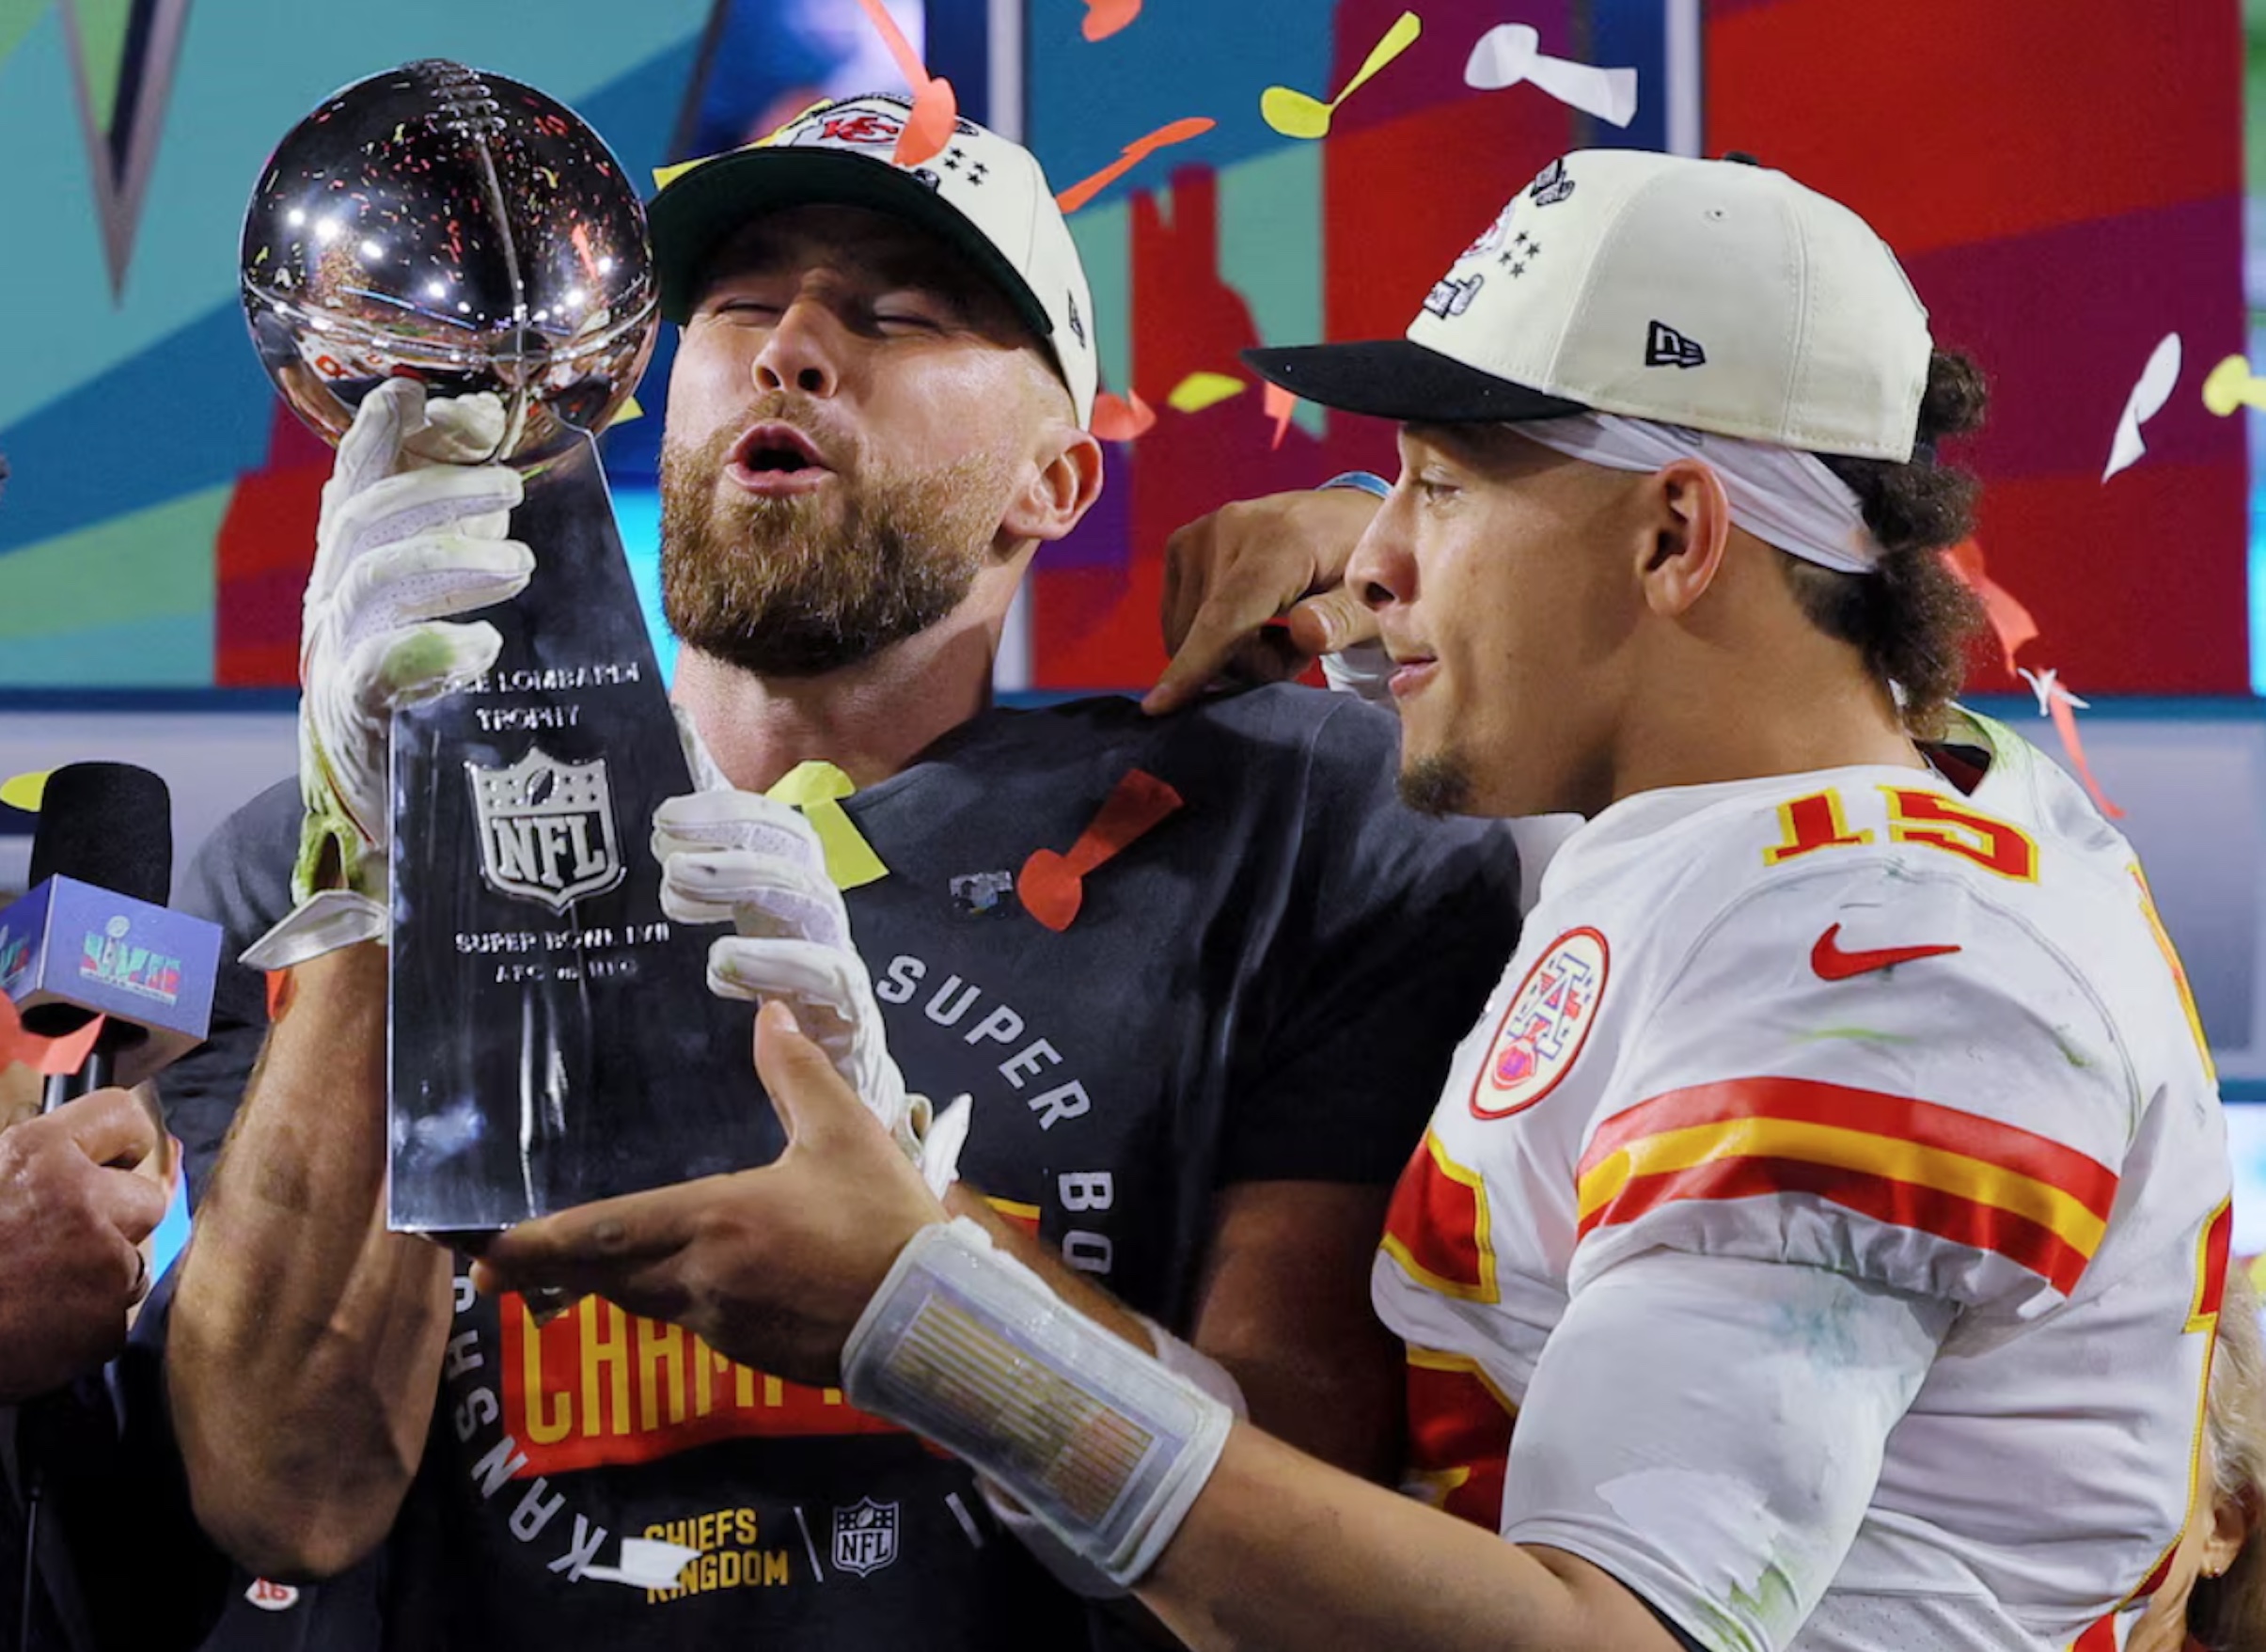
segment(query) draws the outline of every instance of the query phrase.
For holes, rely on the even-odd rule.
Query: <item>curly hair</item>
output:
[[[1919,415],[1913,458],[1906,464],[1820,453],[1818,457],[1858,496],[1865,523],[1885,552],[1873,573],[1843,574],[1786,555],[1780,562],[1805,614],[1826,633],[1858,647],[1873,677],[1897,693],[1907,725],[1916,735],[1930,735],[1963,680],[1969,646],[1985,622],[1981,605],[1942,554],[1971,533],[1979,481],[1972,473],[1938,460],[1938,442],[1975,432],[1983,422],[1988,392],[1980,370],[1961,352],[1932,351]]]
[[[2266,1542],[2261,1542],[2261,1523],[2266,1521],[2266,1336],[2261,1335],[2258,1298],[2239,1267],[2229,1272],[2207,1392],[2204,1461],[2211,1475],[2214,1499],[2242,1505],[2250,1533],[2223,1576],[2198,1579],[2189,1598],[2187,1628],[2196,1641],[2211,1652],[2248,1652],[2266,1644]]]

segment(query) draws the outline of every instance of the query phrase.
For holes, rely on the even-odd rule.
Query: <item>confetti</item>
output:
[[[2056,672],[2051,669],[2038,673],[2024,669],[2019,673],[2028,681],[2038,698],[2041,715],[2050,716],[2072,764],[2089,795],[2107,819],[2124,819],[2124,812],[2108,798],[2089,767],[2074,714],[2077,709],[2089,709],[2089,703],[2075,695],[2060,683]]]
[[[1207,118],[1187,118],[1168,123],[1122,149],[1121,159],[1057,195],[1057,208],[1066,215],[1079,210],[1110,184],[1157,149],[1190,139],[1214,129],[1216,121]]]
[[[2111,452],[2101,478],[2103,482],[2138,461],[2146,451],[2139,426],[2164,407],[2177,383],[2181,362],[2180,337],[2175,333],[2166,335],[2156,347],[2128,398],[2113,438]]]
[[[77,1073],[84,1065],[103,1028],[106,1017],[97,1015],[79,1031],[48,1042],[39,1062],[39,1069],[45,1076],[52,1077]]]
[[[17,775],[0,783],[0,803],[28,812],[37,812],[40,806],[45,785],[52,771],[36,771]]]
[[[2017,673],[2016,655],[2021,647],[2038,637],[2038,626],[2024,606],[1987,575],[1981,547],[1971,538],[1949,550],[1945,556],[1954,574],[1974,591],[1985,608],[1987,619],[2002,651],[2005,666],[2009,673]]]
[[[1124,29],[1138,18],[1141,9],[1142,0],[1086,0],[1088,10],[1081,28],[1082,37],[1090,42],[1099,41]]]
[[[1369,55],[1360,69],[1328,104],[1306,93],[1282,86],[1270,86],[1263,92],[1260,104],[1263,118],[1277,134],[1296,139],[1320,139],[1328,134],[1336,108],[1417,40],[1422,31],[1421,20],[1414,12],[1403,12]]]
[[[1265,416],[1272,419],[1274,426],[1269,450],[1280,448],[1296,410],[1298,397],[1280,385],[1269,383],[1264,386],[1263,409]]]
[[[653,1539],[623,1537],[619,1566],[586,1565],[580,1575],[587,1580],[616,1582],[649,1591],[672,1589],[685,1566],[703,1552],[700,1550]]]
[[[899,134],[892,157],[896,165],[916,167],[940,152],[952,135],[958,119],[956,99],[949,81],[931,76],[881,0],[857,0],[876,29],[914,95],[912,112]]]
[[[1244,382],[1229,375],[1207,371],[1188,373],[1167,396],[1167,404],[1177,412],[1193,414],[1236,396],[1248,387]]]
[[[2253,377],[2244,355],[2234,354],[2222,359],[2211,370],[2202,385],[2202,399],[2207,410],[2219,417],[2228,417],[2244,404],[2266,411],[2266,382]]]
[[[1505,24],[1489,30],[1476,41],[1466,66],[1465,83],[1476,90],[1498,90],[1526,82],[1562,103],[1619,127],[1629,126],[1638,107],[1638,74],[1632,68],[1602,69],[1541,54],[1538,32],[1528,24]]]
[[[1129,391],[1124,400],[1108,391],[1096,395],[1090,425],[1091,433],[1102,440],[1131,443],[1156,425],[1156,414],[1137,392]]]

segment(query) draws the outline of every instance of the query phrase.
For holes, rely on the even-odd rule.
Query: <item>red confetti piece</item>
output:
[[[1125,147],[1118,161],[1057,195],[1058,209],[1065,214],[1077,212],[1108,186],[1161,148],[1187,141],[1213,129],[1217,121],[1207,118],[1185,118],[1161,127]]]
[[[1096,395],[1090,425],[1091,433],[1104,441],[1132,442],[1149,431],[1157,422],[1156,413],[1136,392],[1130,391],[1126,400],[1106,391]]]
[[[905,167],[918,167],[942,151],[955,134],[958,118],[956,96],[948,79],[931,77],[919,87],[910,115],[899,135],[892,156],[895,165]]]
[[[1298,397],[1281,385],[1269,383],[1264,388],[1263,412],[1274,422],[1270,449],[1280,449],[1298,404]]]
[[[1143,0],[1086,0],[1088,11],[1081,26],[1082,37],[1090,42],[1099,41],[1124,29],[1140,16]]]
[[[39,1064],[40,1073],[49,1077],[75,1073],[83,1066],[105,1023],[105,1017],[97,1016],[79,1031],[67,1036],[48,1041]]]
[[[1988,620],[2001,648],[2008,673],[2017,672],[2015,656],[2022,647],[2040,635],[2035,620],[2021,603],[1986,574],[1982,550],[1972,537],[1947,551],[1946,557],[1953,573],[1974,591],[1984,606]]]
[[[1016,890],[1021,904],[1041,924],[1058,933],[1066,930],[1081,907],[1083,878],[1183,806],[1183,799],[1172,786],[1138,768],[1128,772],[1114,788],[1092,824],[1081,834],[1067,855],[1045,847],[1031,854],[1017,876]]]
[[[0,1069],[20,1062],[37,1067],[41,1058],[45,1042],[23,1031],[20,1020],[11,999],[4,993],[0,993]]]

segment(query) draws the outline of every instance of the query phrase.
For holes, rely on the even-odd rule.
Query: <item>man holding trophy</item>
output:
[[[501,1224],[451,1217],[492,1194],[525,1215],[653,1181],[659,1141],[687,1177],[760,1156],[771,1111],[747,1071],[747,999],[782,999],[936,1188],[1136,1341],[1289,1440],[1361,1472],[1393,1466],[1400,1352],[1369,1314],[1366,1277],[1389,1188],[1515,936],[1517,872],[1508,840],[1483,826],[1421,822],[1393,800],[1393,720],[1345,698],[1264,688],[1157,719],[1112,700],[1014,714],[990,705],[989,673],[1012,596],[1035,553],[1072,530],[1101,491],[1091,296],[1050,191],[1028,152],[968,120],[925,165],[893,163],[905,102],[871,97],[815,108],[760,145],[678,169],[652,206],[660,312],[683,325],[664,442],[664,579],[693,785],[637,819],[587,779],[626,741],[573,750],[614,701],[532,699],[593,691],[592,666],[524,660],[552,625],[492,606],[549,572],[577,459],[522,480],[487,458],[529,425],[429,370],[365,388],[340,446],[308,600],[301,781],[256,799],[214,840],[194,881],[241,949],[264,934],[272,1022],[247,1008],[183,1081],[244,1097],[170,1307],[169,1388],[201,1519],[240,1561],[271,1576],[328,1576],[384,1547],[382,1605],[394,1644],[581,1644],[659,1631],[670,1645],[1074,1645],[1109,1633],[1017,1539],[1031,1522],[956,1464],[823,1391],[734,1366],[683,1329],[593,1300],[480,1298],[431,1233]],[[505,871],[481,861],[481,891],[548,916],[480,917],[449,881],[464,843],[408,841],[420,785],[483,829],[495,798],[529,821]],[[437,1003],[402,948],[421,923],[487,988],[536,983],[524,999]],[[443,75],[448,121],[519,118],[517,93]],[[407,763],[417,717],[450,718],[496,750]],[[640,882],[662,914],[592,921],[582,905]],[[627,738],[649,775],[678,760],[667,721]],[[479,1045],[457,1081],[433,1046]],[[656,1053],[631,1081],[616,1042]],[[1075,1589],[1101,1586],[1051,1552]]]

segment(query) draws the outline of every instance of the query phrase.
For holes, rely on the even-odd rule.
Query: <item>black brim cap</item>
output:
[[[1500,422],[1559,417],[1589,411],[1585,404],[1503,380],[1405,338],[1295,347],[1246,349],[1241,358],[1270,383],[1321,406],[1407,422]]]

